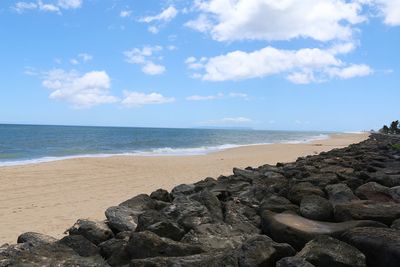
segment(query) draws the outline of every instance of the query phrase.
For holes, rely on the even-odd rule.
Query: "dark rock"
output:
[[[394,229],[382,228],[360,227],[362,228],[355,228],[348,231],[341,236],[343,240],[358,249],[366,256],[367,266],[380,267],[398,267],[400,262],[400,231]]]
[[[53,243],[57,241],[58,240],[50,236],[38,233],[32,232],[27,232],[25,233],[20,235],[17,240],[17,243],[29,243],[31,247],[32,246],[36,246],[42,244],[49,244]]]
[[[296,256],[292,257],[287,257],[282,259],[277,262],[276,267],[315,267],[315,266],[307,261],[303,258]]]
[[[244,233],[250,233],[254,234],[260,232],[259,227],[260,229],[261,219],[258,214],[257,209],[241,203],[233,201],[229,201],[225,203],[223,208],[224,212],[224,219],[225,223],[231,226],[237,231]]]
[[[303,182],[296,184],[290,188],[289,192],[288,197],[289,200],[294,203],[299,204],[304,196],[315,195],[317,195],[323,197],[325,196],[324,192],[318,187],[311,184],[312,183],[306,182]]]
[[[318,221],[310,220],[294,214],[286,213],[277,214],[269,211],[264,211],[261,213],[262,223],[262,231],[266,234],[274,239],[275,241],[287,243],[300,250],[307,242],[320,235],[327,235],[337,237],[347,230],[355,227],[362,226],[385,227],[383,224],[373,221],[350,221],[339,223],[320,222]]]
[[[400,230],[400,218],[398,219],[397,219],[394,221],[393,222],[391,226],[392,229]]]
[[[143,194],[141,194],[119,204],[119,206],[123,206],[131,209],[138,212],[142,212],[149,209],[156,209],[157,205],[157,201],[153,199],[148,196],[149,195]]]
[[[262,235],[257,235],[247,240],[237,251],[236,256],[238,254],[239,266],[243,267],[262,266],[275,266],[276,261],[284,257],[293,256],[296,252],[290,245],[282,243],[276,243],[270,238],[266,236]]]
[[[391,202],[379,202],[367,201],[364,200],[360,201],[354,201],[347,203],[340,204],[335,206],[334,213],[335,218],[337,221],[360,220],[372,220],[380,222],[390,226],[395,219],[400,218],[400,204]]]
[[[363,253],[362,253],[357,249],[343,242],[328,236],[319,236],[314,239],[306,244],[304,248],[296,255],[303,258],[317,267],[366,267],[366,259]]]
[[[214,220],[223,221],[222,206],[218,198],[208,190],[206,189],[192,196],[191,199],[193,199],[197,201],[206,207]]]
[[[400,175],[389,175],[381,172],[377,172],[372,175],[372,176],[369,180],[369,181],[373,181],[388,187],[393,187],[400,186]]]
[[[182,184],[177,186],[172,189],[171,194],[172,198],[177,198],[175,197],[181,196],[190,195],[195,193],[195,185],[191,184]]]
[[[260,178],[261,174],[259,172],[247,170],[242,170],[237,168],[233,168],[233,171],[234,175],[239,176],[243,176],[241,177],[247,178],[251,180],[255,179]]]
[[[103,222],[99,222],[91,221],[83,219],[79,219],[73,226],[66,231],[68,231],[70,235],[81,235],[96,245],[109,239],[113,238],[114,236],[113,232],[108,228],[107,224]]]
[[[268,210],[279,213],[286,211],[292,211],[296,213],[299,213],[299,206],[293,204],[287,199],[283,197],[279,196],[272,195],[272,196],[266,198],[262,201],[260,206],[260,210]]]
[[[71,248],[77,253],[81,256],[85,257],[94,256],[98,254],[99,254],[100,250],[98,247],[84,237],[80,235],[69,235],[71,236],[66,236],[59,241],[58,242]]]
[[[400,186],[395,186],[397,187],[393,187],[389,189],[389,192],[392,198],[395,202],[399,202],[400,204]]]
[[[339,184],[329,185],[325,187],[325,189],[329,197],[330,202],[334,205],[344,203],[359,199],[354,195],[352,191],[346,184],[341,183]]]
[[[383,186],[375,182],[369,182],[367,183],[362,185],[355,190],[355,193],[360,199],[384,202],[392,201],[393,200],[388,187]]]
[[[305,196],[302,200],[300,204],[300,214],[305,217],[309,219],[321,221],[329,221],[332,217],[333,212],[333,208],[330,202],[324,198],[315,195],[311,195],[309,196]]]
[[[100,253],[105,259],[109,259],[112,255],[120,251],[124,250],[128,242],[126,240],[113,238],[99,244],[100,252]]]
[[[176,257],[197,254],[204,252],[202,248],[198,246],[177,242],[169,239],[160,237],[154,233],[147,231],[142,232],[133,233],[128,243],[126,248],[128,253],[132,259],[139,259],[151,257],[165,256],[170,257]]]
[[[167,190],[162,189],[158,189],[150,194],[150,198],[160,201],[169,202],[173,201],[172,200],[172,198]]]
[[[105,212],[105,217],[106,215],[108,225],[115,231],[118,232],[129,231],[133,231],[136,229],[139,212],[131,209],[125,206],[115,206],[108,208]]]

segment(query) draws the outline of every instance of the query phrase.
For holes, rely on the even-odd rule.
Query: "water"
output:
[[[239,146],[257,144],[282,143],[298,143],[327,138],[328,132],[304,132],[282,131],[240,130],[206,129],[138,128],[108,127],[55,126],[23,125],[0,125],[0,166],[4,166],[34,163],[77,157],[102,157],[114,155],[141,155],[145,156],[160,155],[199,155]]]

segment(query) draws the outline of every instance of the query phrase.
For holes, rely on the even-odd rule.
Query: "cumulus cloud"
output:
[[[153,16],[149,16],[143,17],[139,19],[139,22],[148,23],[152,23],[155,24],[149,27],[148,26],[148,31],[154,34],[157,34],[162,26],[169,22],[177,16],[178,12],[178,10],[173,6],[169,6],[169,7],[163,10],[158,14]]]
[[[141,49],[137,48],[134,48],[130,50],[124,52],[125,59],[128,63],[132,64],[141,65],[143,72],[149,75],[159,75],[165,72],[166,70],[165,66],[158,64],[154,63],[154,59],[153,54],[160,51],[163,49],[161,46],[145,46]]]
[[[200,101],[213,100],[231,98],[241,98],[247,100],[249,99],[248,95],[244,93],[243,93],[232,92],[227,94],[219,93],[215,95],[196,95],[188,96],[186,99],[186,100],[191,101]]]
[[[111,95],[109,90],[111,85],[110,79],[108,75],[105,71],[94,71],[88,72],[82,75],[73,70],[69,72],[61,69],[55,69],[45,73],[42,83],[43,86],[51,90],[50,99],[65,101],[70,104],[75,108],[87,108],[101,104],[114,103],[118,101],[117,97]]]
[[[121,102],[124,106],[131,107],[140,107],[144,105],[158,104],[162,104],[174,102],[176,98],[170,97],[166,97],[161,94],[153,92],[148,94],[140,92],[125,91],[123,92],[124,96],[123,100]]]
[[[341,53],[346,53],[350,51],[350,47],[345,46],[341,47],[337,46],[326,50],[317,48],[307,48],[296,50],[289,50],[279,49],[269,46],[262,49],[251,52],[235,51],[219,56],[204,59],[188,58],[186,61],[188,68],[196,71],[195,76],[204,80],[215,81],[240,80],[255,78],[259,78],[279,74],[285,75],[288,80],[294,83],[304,84],[323,80],[330,77],[339,77],[345,79],[360,76],[368,75],[372,73],[372,69],[366,65],[350,65],[340,60],[337,55]],[[369,68],[369,73],[365,68]],[[346,74],[349,72],[353,74]]]
[[[351,38],[354,30],[354,26],[366,20],[366,17],[361,14],[363,5],[360,1],[332,0],[304,0],[300,1],[292,0],[279,1],[271,0],[200,0],[195,2],[195,8],[199,13],[198,18],[187,22],[186,26],[202,32],[209,33],[216,41],[257,40],[289,40],[295,38],[309,38],[320,41],[339,40],[343,40]]]
[[[54,1],[50,3],[45,3],[41,0],[39,0],[35,2],[17,2],[13,7],[13,9],[20,13],[31,10],[38,10],[46,12],[52,12],[56,13],[61,14],[61,9],[76,9],[81,7],[83,2],[83,0],[62,0]]]
[[[384,18],[384,23],[391,26],[399,26],[400,24],[400,1],[398,0],[373,0],[380,10]]]

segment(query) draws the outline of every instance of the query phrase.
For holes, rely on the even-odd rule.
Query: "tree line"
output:
[[[390,127],[389,127],[386,125],[384,125],[382,129],[379,130],[380,133],[389,134],[400,134],[399,121],[400,120],[395,120],[397,121],[393,121],[390,125]]]

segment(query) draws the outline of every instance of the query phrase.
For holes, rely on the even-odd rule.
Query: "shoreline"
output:
[[[329,139],[297,144],[274,144],[246,146],[228,149],[204,155],[188,156],[116,156],[101,158],[76,158],[37,164],[0,167],[0,240],[0,244],[7,243],[15,243],[17,236],[23,232],[32,231],[48,234],[59,238],[67,227],[71,226],[78,218],[85,218],[99,220],[105,219],[104,212],[105,208],[115,205],[140,193],[149,193],[159,188],[170,190],[175,186],[182,183],[192,183],[208,177],[215,177],[232,174],[232,167],[244,168],[248,166],[256,167],[265,164],[274,164],[278,162],[288,162],[293,161],[302,156],[317,154],[321,152],[350,145],[367,139],[369,133],[362,134],[332,134]]]

